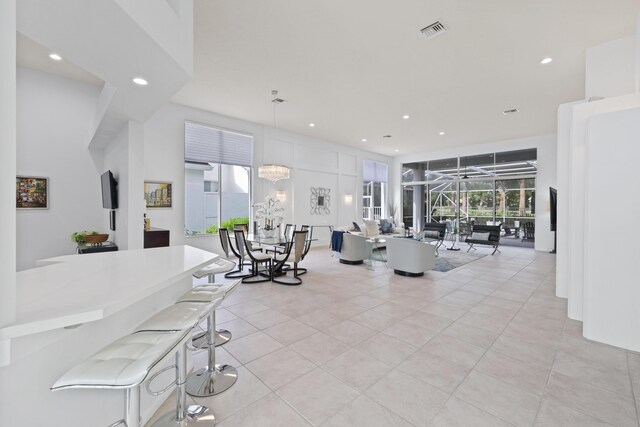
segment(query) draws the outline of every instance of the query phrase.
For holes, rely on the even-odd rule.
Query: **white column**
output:
[[[16,221],[15,188],[16,163],[16,0],[0,0],[0,59],[0,237],[0,326],[13,322],[15,318],[16,268]],[[8,342],[0,342],[0,367],[9,349]]]
[[[140,122],[128,121],[128,187],[128,209],[127,213],[128,217],[128,249],[139,249],[143,247],[143,235],[144,193],[144,127]]]

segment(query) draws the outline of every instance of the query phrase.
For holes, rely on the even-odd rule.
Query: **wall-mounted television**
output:
[[[118,184],[110,170],[101,175],[101,181],[102,195],[103,207],[106,209],[118,209],[118,197],[117,186]]]
[[[550,225],[551,231],[556,231],[557,223],[557,189],[550,187]]]

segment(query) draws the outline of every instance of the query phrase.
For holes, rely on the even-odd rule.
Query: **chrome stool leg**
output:
[[[186,353],[187,349],[186,344],[183,344],[180,350],[176,351],[176,397],[177,403],[175,411],[169,412],[156,421],[152,427],[178,427],[201,426],[215,426],[215,416],[207,407],[200,405],[192,405],[187,408],[186,395],[186,375],[187,371],[186,358]]]
[[[207,349],[209,346],[209,340],[208,331],[203,331],[193,336],[192,345],[197,348],[203,349]],[[232,333],[225,329],[220,329],[215,331],[215,347],[220,346],[225,344],[232,339]]]
[[[192,396],[201,397],[213,396],[226,390],[232,386],[236,381],[238,376],[237,371],[233,366],[227,365],[216,365],[215,358],[215,342],[216,336],[215,323],[215,310],[212,310],[207,319],[207,336],[208,344],[207,348],[208,356],[208,363],[207,367],[198,370],[188,376],[186,383],[186,389],[188,394]]]
[[[140,423],[140,385],[130,388],[125,389],[125,416],[124,420],[126,426],[138,426]]]

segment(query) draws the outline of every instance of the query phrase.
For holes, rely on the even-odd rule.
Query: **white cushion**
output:
[[[219,306],[224,299],[232,292],[234,291],[241,282],[241,279],[240,279],[224,284],[210,284],[197,286],[180,297],[177,302],[180,303],[186,302],[209,303],[214,303],[215,307]]]
[[[364,220],[364,229],[361,230],[366,234],[363,234],[367,237],[372,237],[376,236],[380,234],[379,229],[379,227],[377,221],[373,220]]]
[[[207,315],[219,301],[217,300],[214,302],[205,304],[193,302],[186,302],[173,305],[166,308],[150,318],[135,329],[136,332],[145,331],[168,331],[187,330],[192,328],[199,323],[201,319]]]
[[[235,267],[235,263],[221,258],[208,265],[202,269],[192,274],[197,278],[201,278],[207,276],[211,274],[224,273],[233,270]]]
[[[426,230],[421,233],[423,233],[423,237],[428,238],[440,239],[440,234],[438,231],[432,230]]]
[[[117,387],[128,388],[139,384],[143,382],[152,368],[168,354],[187,336],[184,331],[174,332],[140,332],[120,338],[102,349],[87,360],[71,369],[55,382],[51,389],[54,390],[66,388],[99,387]]]
[[[271,255],[270,254],[262,253],[252,253],[251,256],[256,259],[259,260],[266,260],[271,259]]]
[[[474,240],[482,240],[487,241],[489,238],[490,233],[488,232],[473,232],[471,236],[471,239]]]

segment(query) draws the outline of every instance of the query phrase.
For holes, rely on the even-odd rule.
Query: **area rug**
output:
[[[447,272],[462,266],[486,256],[486,254],[480,254],[468,253],[463,250],[457,251],[449,251],[443,247],[438,251],[439,255],[436,257],[434,271]],[[381,258],[386,259],[386,248],[375,249]]]
[[[463,250],[459,251],[449,251],[442,247],[439,251],[439,256],[436,257],[435,262],[435,266],[433,270],[443,272],[447,272],[456,268],[457,268],[486,256],[486,254],[476,254],[468,253]]]

